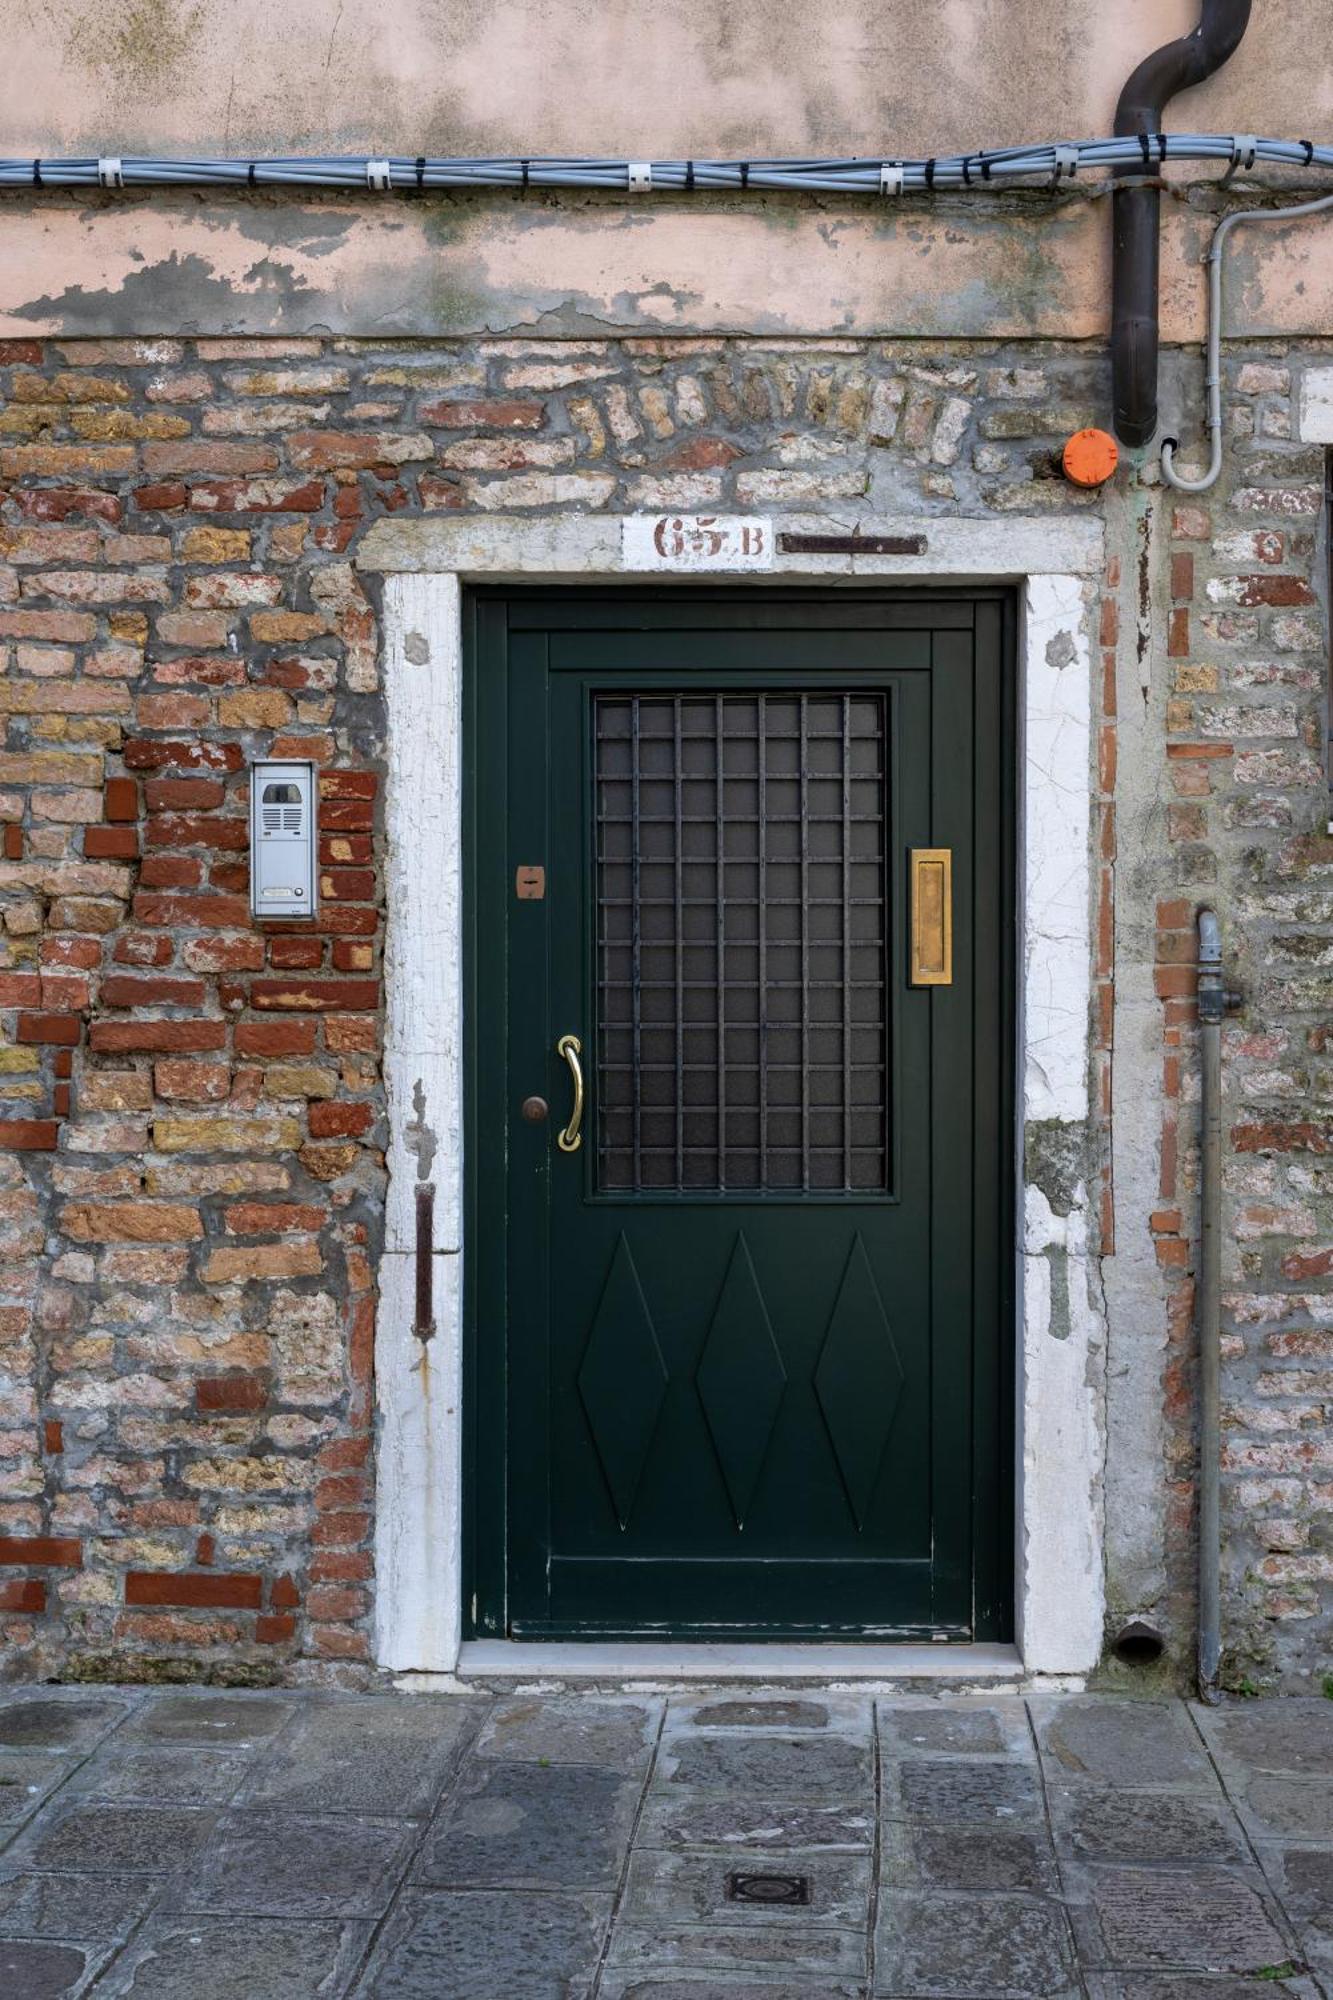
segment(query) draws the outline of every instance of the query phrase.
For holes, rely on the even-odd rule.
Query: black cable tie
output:
[[[927,192],[932,190],[935,176],[936,164],[935,157],[930,157],[925,163],[924,173],[925,177],[925,185]]]
[[[1151,167],[1151,152],[1148,135],[1140,132],[1139,137],[1142,153],[1143,164],[1145,169]]]
[[[1164,163],[1167,157],[1167,146],[1168,148],[1167,136],[1163,131],[1157,135],[1158,141],[1159,162]]]
[[[695,163],[690,159],[686,164],[685,187],[687,191],[693,191],[695,186]]]
[[[962,163],[962,167],[963,181],[965,188],[970,188],[971,184],[970,162],[968,156],[963,156]]]
[[[740,183],[742,191],[748,190],[750,167],[748,162],[740,162]]]
[[[520,162],[521,168],[521,187],[525,192],[530,186],[530,160],[524,157]]]
[[[256,184],[256,175],[257,163],[252,159],[248,164],[247,171],[247,183],[252,189]]]
[[[983,157],[980,162],[982,178],[984,182],[989,182],[991,178],[991,162],[989,158]]]
[[[1304,163],[1307,167],[1312,163],[1315,150],[1314,143],[1306,139],[1299,142],[1305,148],[1305,158]]]
[[[415,163],[416,186],[419,192],[423,190],[426,161],[425,156],[417,156]]]
[[[32,162],[32,177],[34,187],[41,188],[43,185],[40,160],[35,157]]]

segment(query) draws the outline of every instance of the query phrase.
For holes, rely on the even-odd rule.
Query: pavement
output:
[[[1214,1709],[1103,1696],[915,1696],[736,1690],[663,1696],[553,1693],[371,1694],[38,1687],[0,1689],[0,2000],[373,2000],[853,2000],[867,1995],[996,2000],[1265,2000],[1271,1994],[1333,1997],[1333,1700],[1238,1701]]]

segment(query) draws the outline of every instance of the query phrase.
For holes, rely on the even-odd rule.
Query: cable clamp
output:
[[[375,191],[391,191],[392,185],[390,160],[386,159],[367,159],[365,167],[366,181],[368,188]]]
[[[1077,172],[1079,163],[1078,147],[1072,144],[1059,144],[1054,147],[1054,169],[1052,185],[1057,187],[1063,179],[1073,179]]]
[[[1225,186],[1239,170],[1248,171],[1253,169],[1256,163],[1257,139],[1252,135],[1233,135],[1231,142],[1231,151],[1230,162],[1220,184]]]
[[[648,193],[652,191],[653,183],[652,166],[650,162],[636,162],[630,161],[627,167],[628,180],[627,184],[629,191],[637,193]]]
[[[882,196],[897,196],[902,194],[904,185],[904,172],[902,166],[881,164],[879,176],[879,191]]]
[[[123,165],[121,157],[99,157],[97,164],[98,184],[104,188],[120,188],[124,187]]]

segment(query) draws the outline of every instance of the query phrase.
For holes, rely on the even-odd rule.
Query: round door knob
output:
[[[548,1115],[548,1103],[543,1097],[533,1095],[524,1099],[521,1106],[521,1115],[527,1122],[538,1123],[545,1121]]]

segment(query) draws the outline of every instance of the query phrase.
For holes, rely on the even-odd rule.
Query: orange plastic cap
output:
[[[1096,487],[1106,482],[1116,470],[1119,455],[1116,441],[1108,432],[1095,428],[1087,428],[1074,433],[1065,444],[1062,455],[1063,471],[1072,482],[1082,487]]]

